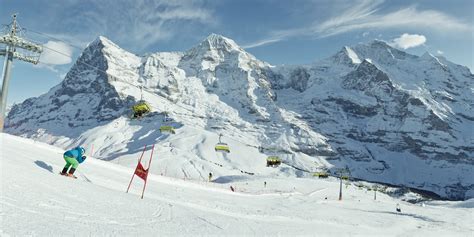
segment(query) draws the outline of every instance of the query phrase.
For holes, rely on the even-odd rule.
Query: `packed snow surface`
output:
[[[472,236],[474,232],[473,224],[473,200],[454,202],[427,202],[422,205],[406,203],[381,193],[377,193],[377,200],[372,199],[375,193],[357,188],[353,183],[343,184],[343,201],[338,201],[339,182],[335,178],[319,179],[270,176],[232,175],[214,175],[212,182],[167,177],[159,173],[159,160],[165,158],[155,155],[144,199],[140,199],[143,182],[135,176],[130,193],[124,193],[133,172],[133,168],[89,157],[77,170],[77,180],[58,175],[65,162],[62,157],[64,150],[40,142],[0,133],[0,236],[156,236],[160,235],[185,236],[205,235],[288,236],[302,235],[337,236]],[[144,157],[145,167],[151,151],[147,150]],[[401,213],[394,211],[398,202],[401,208]],[[154,151],[163,149],[162,144],[157,144]],[[230,191],[229,186],[235,187],[235,192]]]

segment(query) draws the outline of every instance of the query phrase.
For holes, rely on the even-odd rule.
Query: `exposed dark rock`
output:
[[[310,76],[306,69],[302,68],[297,68],[291,73],[290,78],[290,82],[287,86],[292,88],[300,92],[302,92],[307,89]]]

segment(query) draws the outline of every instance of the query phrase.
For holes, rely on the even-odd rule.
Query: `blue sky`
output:
[[[22,0],[0,0],[0,23],[9,24],[12,13],[19,13],[18,19],[20,26],[26,29],[26,37],[60,51],[69,56],[60,55],[50,51],[43,54],[41,59],[42,63],[36,66],[18,61],[14,62],[9,94],[8,104],[18,103],[28,98],[41,95],[60,82],[84,47],[100,35],[104,35],[125,49],[139,55],[149,52],[166,51],[184,51],[194,46],[211,33],[217,33],[233,39],[256,57],[275,65],[282,64],[306,64],[332,55],[345,45],[352,45],[377,39],[385,40],[395,46],[413,54],[420,55],[427,51],[436,55],[442,55],[453,62],[467,66],[473,71],[474,67],[474,23],[474,1],[455,0],[451,1],[435,0],[405,1],[362,0],[358,1],[328,0],[297,0],[293,1],[275,0],[133,0],[38,0],[34,1]],[[3,66],[3,57],[0,61]]]

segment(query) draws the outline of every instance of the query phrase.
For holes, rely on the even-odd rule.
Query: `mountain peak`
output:
[[[101,45],[105,47],[109,47],[120,48],[120,47],[109,39],[104,36],[98,36],[97,38],[88,45],[88,47],[92,47],[96,46]]]
[[[376,46],[388,48],[392,48],[387,42],[379,39],[375,39],[371,41],[367,44],[371,46]]]
[[[353,66],[361,63],[361,60],[358,55],[352,48],[348,46],[345,46],[334,55],[329,58],[330,61],[336,63],[349,66]]]
[[[197,58],[195,57],[203,58],[210,57],[221,58],[225,55],[230,55],[228,54],[237,55],[242,53],[246,53],[241,47],[236,44],[233,40],[218,34],[212,33],[197,45],[192,48],[185,53],[185,58]]]
[[[359,51],[368,51],[375,52],[377,51],[382,52],[399,51],[399,50],[391,46],[390,45],[390,44],[385,41],[377,39],[374,39],[374,40],[364,43],[360,43],[352,47],[356,52]]]
[[[241,48],[231,39],[218,34],[212,33],[204,40],[199,44],[199,47],[203,47],[207,50],[222,50],[229,51],[227,52],[238,50],[236,51],[241,51]]]
[[[212,33],[205,38],[208,40],[232,40],[222,35],[214,33]]]
[[[129,64],[125,61],[132,62],[136,65],[140,60],[140,58],[134,54],[127,51],[123,49],[119,46],[104,36],[98,36],[95,40],[90,43],[82,53],[85,54],[96,55],[92,57],[103,56],[101,55],[105,54],[109,57],[113,57],[120,58],[124,64],[123,67]]]
[[[448,66],[447,65],[441,61],[445,61],[445,59],[440,57],[441,56],[436,56],[426,51],[421,57],[420,55],[420,59],[426,61],[431,62],[435,64],[439,65],[444,68]]]
[[[412,55],[400,50],[393,47],[387,42],[382,40],[375,39],[371,41],[366,43],[361,43],[356,45],[352,48],[355,53],[362,59],[369,58],[379,63],[385,63],[390,64],[394,62],[394,60],[398,60],[413,59],[417,58],[417,56]]]

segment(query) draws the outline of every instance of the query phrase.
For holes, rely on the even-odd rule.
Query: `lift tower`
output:
[[[0,36],[0,45],[5,45],[5,49],[0,49],[0,56],[5,56],[4,62],[3,73],[3,81],[0,94],[0,133],[3,133],[4,122],[6,114],[7,99],[10,76],[11,66],[14,58],[23,61],[30,63],[37,64],[39,60],[39,57],[43,50],[41,45],[36,44],[25,39],[20,36],[21,30],[17,23],[16,18],[16,13],[11,17],[13,18],[11,24],[8,25],[8,32],[4,35]],[[17,51],[18,50],[23,51],[28,54],[24,54]]]

